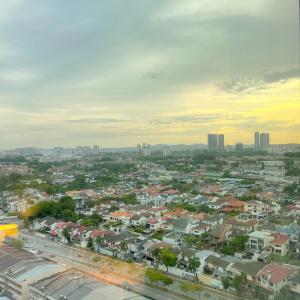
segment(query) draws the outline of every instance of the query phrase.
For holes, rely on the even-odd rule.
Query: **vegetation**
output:
[[[157,262],[158,263],[160,259],[161,253],[162,252],[160,248],[156,247],[152,250],[152,255],[154,258],[157,266]]]
[[[162,250],[160,257],[161,262],[166,266],[168,272],[168,268],[170,267],[174,267],[176,265],[177,261],[177,257],[175,253],[173,253],[169,247],[167,247]]]
[[[146,271],[146,278],[150,280],[151,283],[156,283],[157,287],[160,282],[165,286],[167,286],[173,284],[173,279],[166,275],[162,272],[158,270],[153,270],[155,269],[148,268]]]
[[[243,235],[238,235],[240,236],[236,236],[235,238],[228,242],[228,245],[221,248],[221,252],[228,255],[234,255],[234,253],[244,251],[246,247],[246,243],[248,239],[247,236]]]
[[[180,287],[180,288],[184,293],[185,291],[185,295],[188,296],[188,293],[194,293],[202,290],[202,287],[198,284],[194,284],[196,283],[185,281],[187,282],[181,282]]]
[[[64,195],[58,202],[52,201],[42,201],[30,207],[24,212],[23,216],[25,224],[29,224],[27,223],[37,218],[41,218],[49,216],[67,221],[71,221],[75,222],[80,218],[75,212],[75,204],[74,200],[70,197]]]
[[[300,158],[300,152],[288,152],[284,154],[285,157],[292,158]]]
[[[300,196],[300,185],[296,183],[294,183],[292,184],[284,187],[284,192],[288,194],[290,196]]]
[[[192,235],[186,235],[184,239],[184,240],[188,247],[192,247],[197,249],[201,249],[205,246],[206,242],[203,236],[199,237]]]
[[[222,284],[225,290],[227,290],[230,286],[230,279],[229,281],[228,277],[223,277],[222,280]]]
[[[299,296],[294,293],[291,292],[288,286],[286,286],[281,289],[279,294],[275,296],[275,300],[299,300]]]
[[[209,208],[207,205],[201,205],[199,206],[186,203],[172,203],[168,206],[171,208],[180,208],[185,209],[191,212],[200,212],[209,213],[210,209]]]
[[[64,229],[63,227],[62,234],[67,241],[69,244],[71,240],[70,232],[70,229],[66,227]]]
[[[231,178],[232,176],[229,170],[228,170],[224,171],[224,172],[222,176],[224,178]]]
[[[188,269],[193,272],[196,277],[196,270],[199,268],[200,264],[199,258],[198,258],[194,256],[190,258],[189,261],[188,265]]]
[[[91,251],[94,251],[94,243],[92,238],[91,235],[88,239],[87,244],[87,249]]]
[[[294,167],[287,171],[285,175],[288,176],[300,176],[300,168]]]
[[[162,240],[164,233],[162,230],[157,230],[157,232],[156,230],[152,236],[152,238],[160,240]]]
[[[298,266],[300,266],[300,262],[299,258],[295,257],[294,257],[291,255],[287,255],[283,256],[275,254],[270,254],[267,258],[268,263],[275,262],[286,264],[292,264]]]
[[[24,246],[24,242],[22,240],[14,239],[16,238],[12,238],[8,240],[7,239],[8,244],[14,248],[18,249],[22,249]]]
[[[239,276],[235,276],[232,281],[232,287],[236,289],[235,290],[239,293],[243,292],[245,288],[245,283],[246,285],[247,279],[246,274],[243,273]]]
[[[89,217],[86,218],[81,221],[81,225],[85,226],[98,227],[100,223],[104,222],[103,221],[103,217],[98,214],[95,213],[93,214]]]

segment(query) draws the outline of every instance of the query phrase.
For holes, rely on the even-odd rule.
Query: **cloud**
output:
[[[237,126],[246,120],[249,109],[258,109],[277,101],[290,103],[295,96],[295,90],[286,89],[279,97],[277,92],[271,93],[274,84],[284,88],[289,86],[289,82],[299,77],[298,66],[298,30],[297,1],[258,0],[233,1],[191,0],[186,1],[176,0],[133,0],[126,3],[122,0],[100,1],[62,1],[56,0],[45,2],[29,0],[14,0],[0,3],[0,110],[8,111],[0,119],[1,132],[5,137],[4,144],[12,146],[21,142],[17,134],[11,135],[12,130],[22,133],[22,141],[27,144],[48,143],[44,137],[52,135],[49,144],[93,142],[93,137],[104,136],[103,144],[129,144],[142,135],[158,141],[162,135],[173,141],[187,141],[187,136],[194,141],[207,130],[223,130]],[[55,133],[60,127],[59,137],[55,143]],[[19,116],[13,124],[13,115]],[[114,139],[119,134],[122,138]]]
[[[73,119],[65,120],[66,123],[83,124],[94,124],[119,123],[129,122],[133,120],[128,120],[113,118],[81,118],[79,119]]]
[[[300,68],[294,68],[285,70],[278,72],[270,73],[263,75],[262,73],[261,78],[233,79],[229,81],[225,81],[217,85],[219,89],[229,93],[238,93],[236,94],[245,93],[251,93],[263,90],[267,88],[272,84],[280,83],[280,84],[284,83],[288,80],[296,78],[300,80]]]

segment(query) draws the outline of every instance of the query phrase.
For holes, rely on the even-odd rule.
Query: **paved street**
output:
[[[175,295],[170,295],[164,292],[142,284],[131,278],[126,278],[115,270],[119,262],[113,260],[114,264],[105,266],[105,265],[97,270],[94,266],[98,267],[91,260],[92,256],[83,256],[83,252],[86,255],[86,252],[80,251],[82,250],[72,249],[63,245],[23,231],[20,233],[20,237],[27,239],[26,243],[32,247],[42,252],[41,256],[58,262],[73,267],[80,269],[104,281],[115,285],[122,286],[143,295],[153,299],[164,300],[162,299],[178,300],[183,298]],[[111,261],[112,259],[104,257],[104,260]],[[92,263],[95,265],[91,267]]]
[[[99,261],[95,262],[93,260],[96,254],[87,255],[86,251],[74,248],[46,239],[24,230],[25,231],[20,232],[20,237],[27,239],[26,243],[32,247],[42,252],[40,255],[44,257],[72,267],[75,267],[84,271],[98,278],[101,280],[112,284],[129,288],[135,292],[153,299],[163,300],[164,299],[176,300],[183,299],[184,297],[162,291],[142,284],[144,268],[140,267],[135,264],[129,264],[104,256],[97,256]],[[206,287],[204,290],[198,293],[200,299],[221,300],[234,299],[232,297]],[[169,289],[171,291],[180,292],[180,284],[181,280],[177,279]]]

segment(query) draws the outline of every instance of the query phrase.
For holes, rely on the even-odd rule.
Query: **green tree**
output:
[[[120,250],[124,252],[125,251],[128,249],[128,245],[127,245],[126,241],[122,240],[124,241],[121,241],[120,246]]]
[[[191,282],[185,281],[180,283],[180,288],[184,293],[185,291],[186,298],[188,295],[188,293],[194,293],[198,291],[202,290],[201,286],[197,284]]]
[[[162,272],[158,270],[155,270],[151,268],[147,268],[146,271],[145,275],[148,280],[150,280],[151,283],[156,283],[157,286],[157,288],[160,281],[164,286],[167,286],[173,283],[173,279],[166,275]]]
[[[230,285],[230,281],[229,281],[228,277],[223,277],[222,280],[222,284],[225,290],[226,289],[227,290],[228,289]]]
[[[199,258],[198,258],[194,256],[190,258],[188,263],[189,265],[189,270],[193,272],[196,277],[196,270],[199,268],[200,264]]]
[[[22,240],[14,239],[15,238],[11,239],[10,244],[13,248],[20,249],[22,249],[24,246],[24,242]]]
[[[100,247],[103,245],[103,237],[99,236],[97,238],[96,236],[95,243],[97,246],[97,251],[99,252]]]
[[[62,231],[62,234],[67,241],[69,244],[71,240],[70,229],[68,227],[64,227]]]
[[[155,261],[156,265],[155,263],[156,267],[157,267],[160,257],[161,253],[162,252],[160,248],[156,247],[151,251],[153,252],[151,252],[153,257],[154,257]]]
[[[223,246],[221,249],[221,252],[228,255],[234,255],[235,252],[241,252],[245,250],[247,241],[248,241],[248,237],[244,235],[238,235],[230,241],[229,241],[227,246]]]
[[[92,238],[91,235],[88,239],[87,244],[87,248],[92,251],[94,251],[94,243]]]
[[[238,293],[240,293],[245,290],[245,285],[247,281],[246,274],[243,273],[239,276],[235,276],[232,281],[232,285]]]
[[[161,253],[160,258],[162,262],[166,267],[168,273],[168,268],[171,267],[175,266],[177,262],[177,257],[175,253],[173,253],[169,247],[167,247],[163,249]]]

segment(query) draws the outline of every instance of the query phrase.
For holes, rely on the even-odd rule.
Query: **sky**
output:
[[[88,145],[97,144],[104,147],[133,146],[144,141],[151,144],[207,143],[207,133],[225,133],[225,144],[240,142],[252,144],[254,131],[271,132],[271,143],[300,142],[300,96],[298,0],[183,0],[111,0],[107,1],[89,0],[7,0],[0,3],[0,148],[35,146],[42,147]]]

